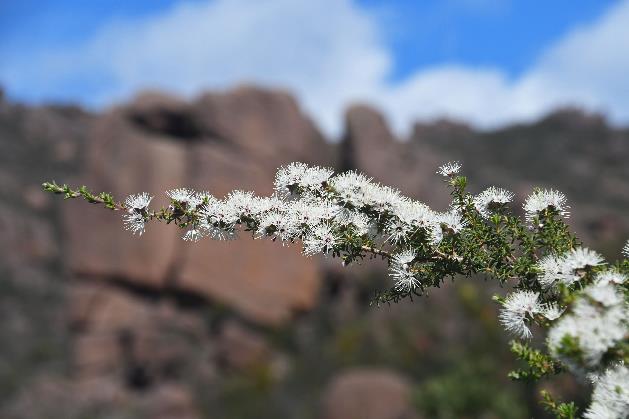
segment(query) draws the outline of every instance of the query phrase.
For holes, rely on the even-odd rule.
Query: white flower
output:
[[[604,260],[602,256],[594,251],[586,248],[576,248],[564,254],[561,258],[561,275],[557,278],[565,284],[569,285],[580,280],[581,278],[580,271],[587,268],[599,265],[604,263]]]
[[[455,161],[456,162],[449,162],[439,167],[439,168],[436,173],[445,177],[450,177],[456,174],[458,174],[462,166],[460,163]]]
[[[608,369],[593,383],[595,387],[592,396],[592,403],[583,416],[587,419],[626,419],[629,415],[629,368],[622,363]]]
[[[563,361],[573,372],[582,374],[584,367],[590,369],[596,367],[605,353],[618,342],[623,339],[627,332],[627,319],[629,312],[624,302],[610,306],[605,306],[594,304],[586,297],[582,296],[575,301],[571,313],[562,316],[551,328],[548,333],[547,342],[551,355]],[[581,365],[581,361],[562,355],[561,347],[563,340],[567,337],[571,337],[578,345],[582,353],[580,358],[585,365]]]
[[[210,224],[218,224],[222,227],[232,228],[239,220],[240,216],[238,207],[231,205],[231,201],[222,201],[214,198],[207,203],[207,204],[200,212],[201,216],[205,218]]]
[[[438,225],[434,225],[430,231],[430,240],[432,244],[436,246],[440,244],[440,243],[443,239],[443,232],[440,226]]]
[[[396,281],[395,288],[401,291],[411,291],[415,289],[419,283],[413,272],[412,273],[411,265],[416,256],[415,252],[411,249],[407,249],[392,256],[390,270],[390,276]]]
[[[601,255],[596,252],[586,248],[577,248],[564,255],[564,263],[570,266],[574,269],[584,269],[588,267],[596,266],[604,263],[604,259]]]
[[[552,190],[540,190],[536,191],[527,198],[524,205],[525,214],[528,222],[532,222],[533,218],[538,215],[538,213],[550,207],[558,212],[562,216],[568,218],[570,213],[566,198],[563,193],[550,189]]]
[[[609,407],[601,403],[593,403],[584,414],[584,419],[626,419],[626,416],[619,416]]]
[[[562,276],[562,270],[563,268],[562,259],[554,255],[547,255],[540,260],[537,264],[537,268],[541,271],[541,275],[538,277],[538,281],[545,287],[549,287],[554,284],[557,279]]]
[[[209,200],[216,199],[210,192],[206,191],[202,191],[200,192],[196,192],[195,191],[194,196],[197,200],[201,202],[202,201],[205,199]]]
[[[165,193],[169,198],[175,201],[182,202],[186,202],[196,193],[186,188],[177,188],[175,189],[169,190]]]
[[[328,181],[333,174],[332,169],[314,166],[312,167],[300,162],[296,162],[283,167],[277,171],[274,184],[275,190],[277,194],[283,197],[296,193],[298,187],[305,189],[320,189],[323,183]]]
[[[123,216],[124,228],[129,231],[130,231],[135,235],[136,233],[141,236],[145,230],[145,220],[142,214],[137,212],[133,212],[133,213]]]
[[[223,240],[234,239],[236,235],[236,225],[240,218],[240,208],[231,200],[223,201],[217,199],[210,195],[206,195],[207,202],[200,211],[201,220],[198,227],[187,232],[183,239],[195,241],[206,235],[217,240]]]
[[[396,216],[402,221],[410,225],[413,225],[418,227],[429,228],[435,223],[436,219],[434,211],[424,204],[420,202],[407,199],[401,200],[395,204],[393,211]]]
[[[460,213],[455,210],[450,211],[445,213],[438,213],[434,215],[435,219],[435,222],[441,225],[445,225],[446,229],[450,230],[455,233],[459,233],[466,225],[465,221],[462,217]]]
[[[362,204],[367,206],[381,213],[389,211],[399,203],[404,200],[399,191],[393,188],[372,183],[371,183],[362,188]]]
[[[221,227],[220,225],[216,225],[210,222],[206,219],[204,219],[197,230],[199,230],[198,234],[200,234],[199,238],[207,236],[215,240],[231,240],[236,238],[236,232],[232,226],[227,226]],[[196,235],[198,233],[190,233],[191,229],[186,235],[191,234],[191,236],[184,236],[184,240],[188,240],[187,239],[196,241],[192,235]]]
[[[497,188],[492,186],[481,193],[474,198],[474,206],[483,218],[489,218],[491,215],[496,204],[507,204],[513,200],[514,194],[501,188]]]
[[[597,253],[587,248],[576,248],[560,256],[552,255],[547,255],[538,262],[537,267],[542,273],[538,278],[539,283],[546,287],[550,287],[557,281],[567,285],[573,284],[581,279],[580,271],[589,267],[596,266],[604,263],[603,257]]]
[[[204,237],[204,234],[202,230],[198,228],[192,228],[186,232],[182,238],[186,241],[198,242],[200,239]]]
[[[144,192],[139,194],[133,195],[129,195],[125,200],[125,206],[130,212],[137,211],[141,211],[146,209],[150,203],[153,197],[148,194],[148,193]]]
[[[269,211],[285,211],[287,204],[286,202],[280,199],[276,196],[269,197],[264,197],[258,198],[256,203],[257,207],[257,215],[265,213]]]
[[[598,284],[613,284],[617,285],[624,284],[627,280],[627,276],[621,273],[614,269],[613,269],[597,273],[595,277],[595,282]]]
[[[339,224],[345,226],[352,225],[357,234],[361,236],[367,234],[374,234],[374,229],[369,218],[365,214],[355,211],[347,209],[342,209],[341,211],[337,212],[335,221]]]
[[[259,226],[257,232],[259,236],[269,236],[274,239],[279,239],[284,243],[294,240],[299,232],[297,223],[296,223],[294,218],[289,214],[275,210],[270,210],[261,217]]]
[[[332,248],[338,243],[339,239],[335,235],[330,224],[324,223],[316,226],[312,231],[303,241],[304,248],[303,253],[309,256],[318,253],[322,253],[326,254],[334,249]]]
[[[202,204],[216,200],[216,199],[213,195],[206,191],[201,192],[195,192],[186,202],[191,208],[195,208],[202,209]]]
[[[167,191],[166,194],[171,200],[181,203],[193,208],[200,204],[203,200],[203,198],[207,194],[199,194],[192,190],[185,188],[178,188]]]
[[[287,193],[290,194],[293,189],[297,187],[305,171],[308,167],[305,163],[296,162],[280,168],[276,173],[274,184],[275,189],[279,194],[283,195]]]
[[[239,218],[243,217],[252,218],[259,213],[261,208],[260,199],[255,196],[252,192],[236,190],[231,192],[227,197],[225,201],[225,205],[230,208],[229,213],[233,214],[233,216]]]
[[[618,288],[613,285],[609,284],[594,284],[587,287],[583,290],[584,294],[591,298],[591,299],[604,306],[608,307],[620,304],[624,301],[624,297],[618,290]]]
[[[124,228],[134,234],[142,235],[144,233],[146,221],[143,212],[145,212],[153,197],[144,192],[144,193],[128,196],[125,201],[125,205],[127,209],[128,214],[123,217]]]
[[[526,323],[527,318],[531,318],[534,314],[541,313],[543,309],[542,305],[538,302],[539,293],[528,291],[515,291],[507,296],[498,318],[506,330],[522,338],[528,338],[532,337],[532,333]]]
[[[355,207],[361,207],[367,204],[369,201],[366,196],[369,192],[371,185],[371,179],[359,173],[351,171],[347,171],[330,179],[330,184],[335,191],[342,203],[350,204]]]
[[[563,314],[565,310],[560,308],[556,303],[549,303],[542,306],[540,313],[547,319],[552,321],[558,319]]]
[[[394,206],[393,212],[397,218],[396,223],[399,222],[404,226],[404,232],[399,230],[398,225],[397,236],[401,237],[405,235],[414,233],[420,229],[424,229],[429,235],[431,242],[438,244],[443,236],[440,225],[441,217],[426,205],[418,201],[414,201],[409,199],[399,200]],[[394,225],[389,225],[391,231]]]
[[[330,201],[318,199],[303,199],[305,200],[294,201],[287,206],[287,211],[291,213],[297,223],[307,227],[312,227],[324,221],[328,221],[334,218],[340,210],[341,208]]]
[[[387,240],[393,243],[398,243],[403,242],[412,231],[411,226],[396,217],[392,217],[386,225],[386,230],[388,234]]]

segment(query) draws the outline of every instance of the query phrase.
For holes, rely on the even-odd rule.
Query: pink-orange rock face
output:
[[[245,86],[226,93],[203,95],[196,104],[193,111],[195,118],[204,129],[214,133],[216,137],[229,140],[242,154],[254,157],[258,160],[274,166],[278,163],[285,163],[287,157],[306,162],[321,162],[325,160],[326,154],[322,137],[309,119],[302,113],[293,97],[286,93]]]
[[[75,330],[80,331],[74,344],[74,375],[81,379],[91,379],[99,377],[115,378],[133,387],[129,374],[141,370],[146,386],[162,381],[165,369],[170,365],[177,365],[187,362],[192,362],[195,347],[203,348],[209,345],[202,319],[192,314],[180,311],[168,300],[150,302],[140,299],[125,291],[111,286],[104,282],[100,284],[75,285],[70,294],[68,320]]]
[[[254,321],[265,324],[276,324],[289,319],[292,312],[311,308],[315,302],[320,281],[320,276],[315,262],[304,259],[296,245],[291,248],[283,247],[279,244],[266,241],[256,241],[246,238],[247,243],[225,242],[212,243],[208,242],[186,245],[187,253],[177,284],[178,287],[211,297],[228,305]]]
[[[80,181],[94,190],[111,192],[118,197],[145,191],[155,196],[154,206],[167,205],[164,190],[184,186],[211,192],[219,198],[234,189],[254,190],[260,194],[271,194],[274,173],[278,165],[297,160],[320,162],[328,159],[325,145],[313,125],[300,112],[294,101],[288,95],[249,88],[243,88],[227,94],[206,96],[192,104],[153,94],[142,96],[129,106],[113,110],[96,121],[91,131]],[[284,248],[277,244],[252,240],[249,236],[235,242],[213,242],[209,240],[194,244],[185,243],[180,238],[183,232],[175,227],[151,223],[142,237],[133,237],[122,228],[121,214],[90,207],[81,201],[64,204],[63,218],[68,237],[70,269],[81,276],[118,279],[156,289],[174,288],[225,304],[253,321],[266,324],[276,324],[290,318],[292,312],[313,307],[321,280],[317,263],[300,255],[299,246]]]
[[[215,357],[219,364],[233,370],[244,370],[248,368],[254,368],[259,365],[268,364],[271,358],[272,352],[270,345],[263,336],[248,329],[234,321],[228,321],[222,327],[219,335],[216,340],[217,345]]]
[[[182,257],[177,283],[178,287],[212,297],[235,308],[247,317],[262,323],[277,323],[288,319],[292,311],[312,307],[318,290],[320,279],[316,260],[303,257],[298,244],[288,247],[265,240],[254,240],[249,232],[242,232],[240,240],[217,242],[206,240],[194,244],[178,243],[185,253]],[[263,194],[271,193],[274,169],[262,166],[247,155],[241,156],[229,149],[200,145],[195,147],[193,152],[196,162],[197,172],[191,183],[193,187],[211,191],[219,197],[236,188],[255,191]]]
[[[345,372],[336,377],[330,384],[324,395],[322,410],[322,419],[383,419],[416,418],[409,403],[410,390],[409,385],[402,377],[388,370],[364,369],[358,369]]]
[[[398,188],[403,194],[429,202],[434,209],[444,209],[450,201],[448,193],[439,180],[435,173],[438,166],[446,162],[448,157],[442,155],[431,147],[424,147],[402,142],[395,138],[386,120],[380,112],[367,106],[358,105],[350,108],[346,114],[346,131],[343,145],[344,151],[342,158],[347,166],[373,177],[375,181]]]
[[[120,278],[157,287],[163,284],[169,267],[173,260],[178,231],[167,226],[153,224],[142,237],[134,237],[128,232],[123,230],[122,214],[105,211],[101,208],[87,206],[82,202],[71,202],[63,208],[64,224],[68,239],[69,261],[71,270],[82,275]],[[121,113],[115,111],[100,118],[93,126],[85,159],[84,170],[77,180],[96,191],[106,191],[121,199],[129,194],[145,191],[156,196],[153,205],[165,204],[162,191],[181,185],[185,182],[186,167],[185,150],[176,143],[164,139],[152,138],[131,128]]]

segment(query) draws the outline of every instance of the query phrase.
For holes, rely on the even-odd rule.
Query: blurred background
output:
[[[165,204],[164,190],[185,185],[221,196],[235,188],[270,194],[276,167],[295,161],[359,170],[443,211],[448,203],[448,191],[434,173],[440,163],[461,160],[473,193],[493,184],[516,192],[518,208],[533,186],[557,188],[566,194],[574,212],[569,222],[586,244],[615,261],[629,234],[629,1],[598,0],[538,2],[510,0],[324,0],[92,1],[0,0],[0,387],[0,417],[9,419],[228,418],[414,419],[429,418],[545,418],[537,399],[543,385],[562,397],[587,403],[587,389],[565,377],[542,383],[512,383],[505,375],[514,366],[490,296],[507,292],[485,278],[450,280],[426,298],[378,308],[368,304],[375,291],[391,284],[380,261],[345,269],[335,259],[301,257],[299,246],[286,247],[245,237],[233,242],[184,243],[175,227],[151,225],[141,238],[126,233],[118,215],[80,202],[64,202],[40,191],[46,179],[113,192],[120,199],[143,190],[156,195],[155,204]]]

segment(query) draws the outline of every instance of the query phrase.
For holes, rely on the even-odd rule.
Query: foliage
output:
[[[525,370],[521,369],[509,372],[509,377],[515,380],[538,380],[545,376],[558,374],[563,371],[562,366],[548,355],[537,349],[531,348],[528,344],[517,341],[511,341],[511,350],[519,360],[524,361],[529,368]]]
[[[547,411],[553,414],[559,419],[575,419],[577,414],[578,410],[576,406],[573,402],[567,403],[557,403],[547,391],[543,390],[541,393],[543,399],[542,404]]]
[[[414,393],[414,401],[420,411],[430,418],[454,419],[484,417],[490,412],[497,417],[505,419],[514,419],[526,417],[526,412],[521,408],[522,404],[517,395],[512,390],[501,385],[492,375],[491,363],[481,357],[476,357],[463,362],[451,371],[444,374],[438,374],[421,383]]]

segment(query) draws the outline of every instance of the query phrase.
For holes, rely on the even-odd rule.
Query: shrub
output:
[[[609,265],[600,254],[583,246],[564,221],[570,214],[565,195],[557,191],[536,189],[525,201],[523,218],[512,211],[513,193],[493,186],[475,196],[466,191],[467,179],[459,174],[462,165],[456,162],[444,165],[437,170],[451,190],[452,201],[448,212],[436,212],[426,205],[403,196],[396,189],[378,184],[362,174],[351,171],[336,175],[330,169],[295,163],[279,169],[275,179],[275,193],[268,197],[260,197],[251,192],[233,191],[223,199],[184,188],[166,191],[171,203],[167,208],[150,209],[152,197],[145,193],[130,196],[118,203],[109,193],[92,194],[85,186],[75,189],[52,182],[42,184],[45,190],[72,198],[79,198],[123,213],[124,228],[140,236],[150,221],[171,222],[183,230],[183,240],[197,241],[205,237],[220,240],[232,239],[247,231],[255,238],[267,238],[285,245],[301,241],[306,256],[318,254],[339,258],[345,266],[366,259],[381,258],[388,262],[392,286],[374,297],[374,304],[395,302],[423,294],[432,287],[437,287],[447,278],[482,275],[512,286],[514,290],[507,295],[493,297],[501,306],[499,321],[515,339],[511,344],[511,351],[528,366],[510,373],[512,379],[533,380],[567,372],[593,384],[592,402],[583,414],[585,418],[626,418],[629,414],[629,369],[625,364],[629,359],[629,262],[626,258]],[[543,405],[559,418],[574,418],[577,414],[575,403],[556,403],[548,392],[543,392]],[[529,342],[534,330],[548,329],[545,347],[533,348]],[[629,258],[629,242],[622,251]]]

